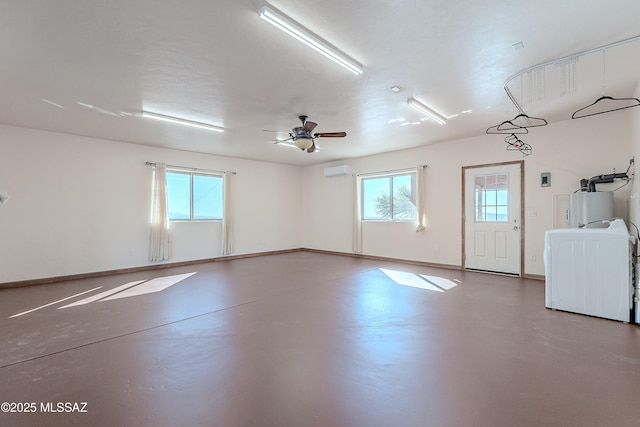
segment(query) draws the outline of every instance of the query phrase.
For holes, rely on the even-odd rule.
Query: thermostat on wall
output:
[[[544,172],[542,173],[541,174],[541,187],[550,187],[550,172]]]

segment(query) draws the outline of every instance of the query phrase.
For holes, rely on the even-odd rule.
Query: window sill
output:
[[[419,221],[415,220],[362,220],[362,223],[412,223],[417,225]]]
[[[175,219],[177,220],[169,220],[170,223],[205,223],[218,222],[222,222],[222,219],[203,219],[191,220],[183,219],[185,220],[179,219]]]

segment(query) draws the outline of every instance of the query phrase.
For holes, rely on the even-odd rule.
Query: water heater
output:
[[[608,227],[608,223],[603,223],[604,220],[611,220],[613,217],[613,191],[600,191],[590,192],[582,191],[570,195],[568,220],[570,228],[580,228],[584,227],[591,228],[603,228]]]

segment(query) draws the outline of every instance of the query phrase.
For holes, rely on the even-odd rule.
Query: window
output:
[[[402,174],[381,176],[362,179],[362,220],[413,221],[417,221],[416,194],[416,172]]]
[[[167,171],[166,175],[167,183],[167,194],[169,217],[170,220],[222,220],[223,200],[222,198],[223,178],[220,176],[186,172],[171,171]]]
[[[500,174],[480,175],[475,177],[475,218],[476,222],[508,222],[508,187],[509,177],[507,173]]]

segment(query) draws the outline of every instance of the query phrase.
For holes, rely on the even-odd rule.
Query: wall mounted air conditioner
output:
[[[328,167],[324,169],[324,176],[327,177],[340,176],[347,175],[351,175],[351,169],[350,165],[340,165],[338,166]]]

